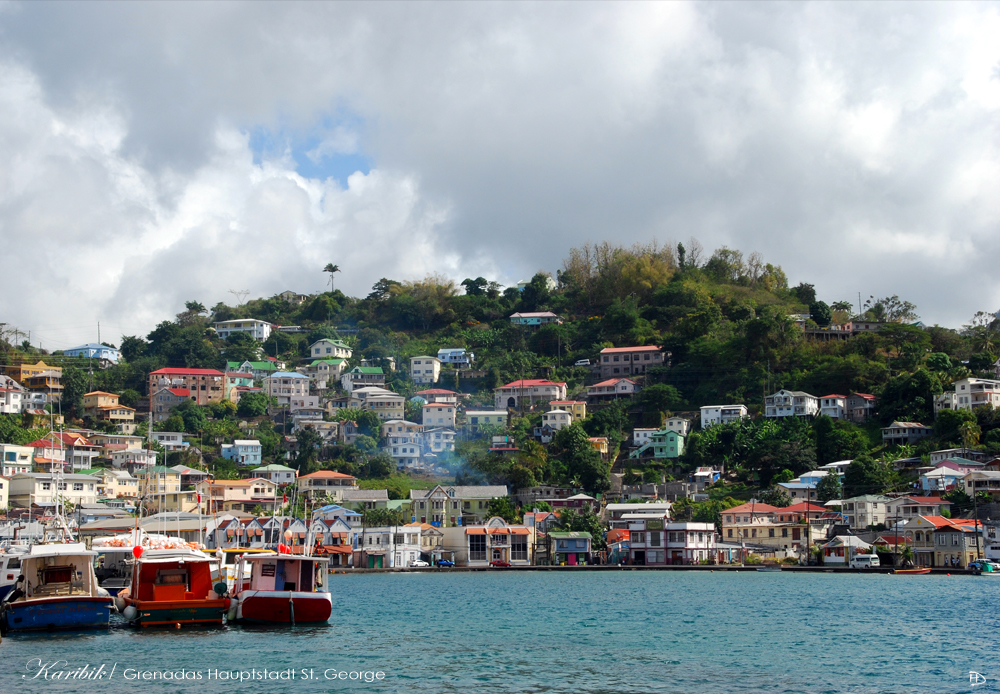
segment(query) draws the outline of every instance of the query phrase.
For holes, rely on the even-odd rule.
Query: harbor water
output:
[[[1000,688],[1000,657],[996,643],[1000,619],[1000,581],[985,577],[644,571],[440,573],[331,575],[334,606],[330,626],[281,628],[239,627],[137,630],[117,623],[106,633],[9,635],[0,646],[0,692],[69,694],[75,692],[295,692],[365,691],[376,692],[634,692],[847,693],[992,691]],[[55,675],[75,672],[95,679],[63,679]]]

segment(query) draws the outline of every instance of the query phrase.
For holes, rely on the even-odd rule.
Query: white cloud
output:
[[[1000,304],[1000,285],[987,270],[997,246],[1000,78],[996,4],[847,5],[834,3],[646,4],[61,4],[25,3],[0,14],[0,196],[0,240],[18,259],[47,254],[44,280],[25,293],[22,280],[2,279],[4,319],[40,326],[114,320],[137,332],[178,310],[184,298],[215,302],[237,287],[259,292],[322,289],[324,278],[314,267],[335,261],[345,270],[337,285],[362,294],[381,276],[412,277],[434,270],[460,278],[482,274],[510,281],[559,265],[568,247],[586,240],[636,240],[699,237],[707,248],[726,243],[783,265],[793,282],[810,281],[831,302],[857,294],[898,294],[917,304],[925,321],[958,325],[976,310]],[[340,155],[365,156],[374,168],[339,185],[299,176],[290,151],[255,166],[244,132],[287,127],[315,141],[304,155],[318,167]],[[344,111],[357,121],[330,129]],[[948,292],[925,278],[946,278]]]

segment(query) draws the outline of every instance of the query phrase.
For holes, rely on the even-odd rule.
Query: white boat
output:
[[[9,550],[0,554],[0,602],[12,590],[18,578],[21,574],[21,558],[26,550],[13,551]]]
[[[236,593],[234,604],[230,609],[232,617],[239,622],[292,625],[309,623],[318,624],[328,622],[332,612],[332,597],[327,586],[327,569],[329,561],[327,557],[295,555],[271,552],[266,554],[260,553],[249,555],[241,564],[237,583],[245,587]],[[249,573],[244,574],[244,567],[248,567]]]
[[[29,553],[20,556],[22,576],[20,587],[9,594],[0,609],[0,627],[5,631],[105,628],[109,626],[111,612],[114,608],[111,596],[99,587],[94,571],[93,562],[96,552],[89,550],[81,543],[62,543],[47,545],[34,545]]]

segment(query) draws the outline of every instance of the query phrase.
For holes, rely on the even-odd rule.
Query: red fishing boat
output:
[[[221,624],[232,600],[225,597],[227,589],[224,583],[214,583],[212,576],[213,558],[199,551],[188,549],[142,551],[140,546],[133,550],[136,556],[131,587],[118,593],[124,607],[123,614],[128,621],[143,627],[156,626],[174,626],[184,624]]]
[[[915,567],[917,568],[896,569],[892,572],[895,574],[906,575],[928,574],[931,572],[931,568],[927,567]]]
[[[244,587],[235,596],[235,609],[230,612],[236,621],[247,623],[289,624],[326,623],[332,612],[332,598],[327,586],[327,566],[330,559],[322,557],[273,553],[245,555],[240,563],[240,573],[237,577],[236,586]],[[249,568],[249,577],[243,575]]]

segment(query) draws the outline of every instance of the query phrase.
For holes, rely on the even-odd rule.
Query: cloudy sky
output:
[[[0,321],[32,332],[32,342],[53,350],[95,339],[98,320],[105,340],[146,331],[194,298],[210,306],[246,289],[254,296],[322,290],[326,262],[340,264],[337,287],[363,296],[379,278],[412,279],[434,272],[459,280],[480,274],[508,285],[539,270],[556,271],[569,247],[586,241],[700,240],[707,250],[726,244],[783,266],[792,283],[811,282],[827,302],[893,293],[916,303],[925,322],[958,327],[977,310],[1000,308],[1000,172],[1000,5],[984,3],[504,3],[87,3],[0,4],[0,242],[5,263],[0,278]]]

